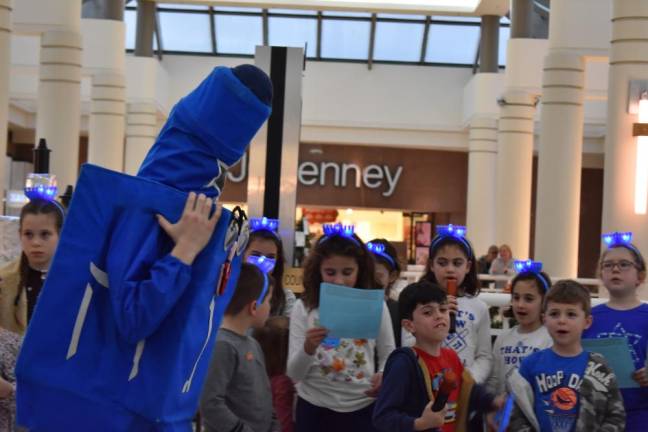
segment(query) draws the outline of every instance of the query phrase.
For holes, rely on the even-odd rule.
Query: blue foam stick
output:
[[[502,410],[499,411],[496,416],[496,420],[498,423],[498,432],[506,432],[507,429],[510,422],[512,412],[514,404],[514,397],[511,393],[507,398],[506,402]]]

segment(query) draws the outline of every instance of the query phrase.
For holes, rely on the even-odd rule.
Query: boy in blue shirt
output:
[[[550,432],[593,431],[623,431],[625,427],[625,413],[621,396],[614,374],[601,355],[584,351],[581,344],[582,332],[592,325],[590,292],[576,281],[564,280],[556,283],[546,295],[544,306],[544,323],[554,343],[552,347],[535,353],[525,359],[518,371],[514,372],[509,381],[510,387],[515,396],[516,406],[511,419],[510,429],[518,432],[534,431]]]

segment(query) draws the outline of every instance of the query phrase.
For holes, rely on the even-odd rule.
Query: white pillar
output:
[[[129,103],[128,106],[126,136],[125,163],[124,171],[128,174],[135,175],[146,155],[154,143],[157,135],[157,111],[156,106],[152,103]]]
[[[636,140],[632,135],[632,126],[637,120],[637,115],[628,113],[627,106],[628,87],[631,80],[648,79],[648,27],[646,23],[648,19],[648,2],[641,0],[615,0],[613,4],[612,33],[608,94],[607,134],[605,145],[604,194],[603,207],[603,231],[634,231],[634,242],[644,255],[648,256],[648,215],[639,215],[634,213],[634,183],[636,171]],[[643,298],[648,300],[648,290],[644,287]]]
[[[9,179],[6,169],[5,157],[7,148],[8,116],[9,106],[9,82],[11,62],[10,55],[12,26],[11,25],[11,0],[0,0],[0,197],[4,196],[4,191],[9,185],[8,181]]]
[[[120,74],[107,72],[93,75],[91,97],[91,110],[89,123],[88,162],[117,171],[122,171],[124,166],[125,101],[126,92],[124,76]]]
[[[509,90],[504,93],[499,121],[496,196],[496,238],[498,243],[505,243],[510,245],[516,258],[526,258],[529,254],[533,152],[534,132],[534,120],[536,100],[535,96],[525,91],[513,91]]]
[[[81,35],[78,31],[52,30],[44,32],[41,36],[41,44],[36,129],[36,143],[41,138],[45,138],[49,147],[52,151],[50,158],[50,171],[57,176],[60,190],[64,190],[66,184],[74,185],[77,177],[80,119],[81,46]]]
[[[467,200],[467,230],[477,255],[484,253],[495,241],[495,203],[494,196],[496,183],[497,161],[497,119],[487,117],[479,117],[473,119],[470,124],[469,131],[468,187]]]
[[[545,60],[541,118],[541,128],[539,154],[535,238],[535,259],[543,262],[544,268],[551,275],[574,278],[578,276],[578,254],[582,157],[584,114],[583,110],[585,66],[582,56],[568,52],[550,51]]]

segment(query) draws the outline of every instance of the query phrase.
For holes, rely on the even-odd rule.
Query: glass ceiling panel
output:
[[[368,55],[370,28],[370,22],[325,19],[322,24],[322,40],[321,53],[323,58],[350,59],[367,59]]]
[[[309,10],[287,9],[271,9],[270,8],[269,13],[291,14],[289,15],[308,15],[315,16],[317,15],[317,11]]]
[[[259,8],[255,8],[235,7],[214,7],[215,11],[237,12],[257,13],[261,13],[263,9]]]
[[[410,20],[419,20],[424,21],[426,17],[423,15],[398,14],[397,14],[380,13],[377,15],[378,19],[385,18],[391,19]]]
[[[158,3],[157,6],[158,8],[175,9],[182,9],[201,10],[206,11],[208,10],[208,6],[197,5],[189,4],[176,4]]]
[[[126,49],[134,49],[135,45],[136,25],[136,11],[130,10],[124,10],[124,20],[126,31]]]
[[[211,52],[211,41],[209,21],[209,15],[205,14],[184,13],[172,12],[160,12],[159,17],[161,29],[162,45],[164,50],[175,51],[206,52]]]
[[[417,23],[408,23],[378,22],[376,26],[376,35],[374,51],[374,60],[380,60],[416,62],[420,60],[421,46],[425,25]]]
[[[425,62],[460,64],[473,64],[479,38],[480,34],[480,28],[476,26],[446,25],[436,25],[432,24],[429,29],[427,50]]]
[[[499,51],[498,55],[499,57],[499,65],[503,66],[506,65],[506,58],[508,41],[510,37],[510,27],[500,27],[499,40]]]
[[[313,19],[274,17],[270,16],[268,26],[269,35],[268,33],[269,44],[273,46],[282,46],[303,48],[307,43],[307,57],[316,57],[317,21]]]
[[[323,16],[326,17],[354,17],[369,18],[371,17],[371,13],[363,12],[356,12],[334,11],[323,11]]]
[[[253,55],[255,50],[255,45],[261,45],[263,41],[262,30],[262,22],[261,17],[256,16],[215,15],[215,24],[217,52],[223,54],[240,54]]]

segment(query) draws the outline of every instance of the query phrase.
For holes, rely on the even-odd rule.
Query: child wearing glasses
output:
[[[646,371],[646,360],[648,345],[648,304],[642,303],[637,294],[638,288],[646,280],[646,263],[640,252],[631,242],[632,237],[631,233],[613,233],[602,236],[607,247],[600,258],[600,277],[609,294],[609,302],[592,308],[593,324],[582,336],[588,338],[626,337],[635,368],[634,380],[639,384],[638,388],[621,389],[627,416],[626,432],[644,431],[648,421],[648,375]]]

